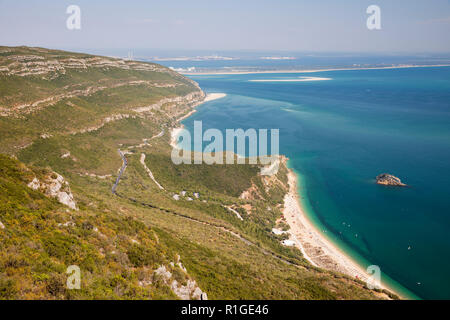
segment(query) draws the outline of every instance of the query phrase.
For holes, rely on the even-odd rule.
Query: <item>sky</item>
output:
[[[25,45],[64,49],[96,49],[125,48],[131,50],[141,48],[168,50],[241,50],[315,52],[343,52],[392,53],[400,52],[417,53],[450,52],[450,0],[239,0],[130,0],[126,1],[106,0],[67,1],[63,0],[0,0],[0,45]],[[65,11],[69,5],[78,5],[81,11],[81,30],[69,30],[65,24],[69,16]],[[368,5],[379,5],[381,12],[381,30],[369,30],[365,22],[369,16],[366,12]]]

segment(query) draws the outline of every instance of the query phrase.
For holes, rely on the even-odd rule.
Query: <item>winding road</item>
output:
[[[117,178],[112,188],[112,193],[117,195],[116,190],[116,189],[123,174],[127,166],[127,160],[125,156],[121,150],[119,148],[118,151],[122,159],[123,163],[122,167],[121,167]]]

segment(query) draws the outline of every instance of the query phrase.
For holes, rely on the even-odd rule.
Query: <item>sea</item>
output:
[[[408,299],[450,299],[450,67],[421,67],[365,70],[356,68],[418,64],[423,65],[450,63],[449,57],[366,57],[305,56],[301,58],[251,58],[219,61],[224,57],[216,56],[211,57],[157,62],[178,70],[226,72],[235,71],[269,71],[273,73],[188,75],[207,93],[225,93],[227,97],[207,102],[197,107],[197,112],[182,122],[192,132],[194,121],[202,121],[203,129],[214,128],[224,131],[228,129],[279,129],[280,152],[289,158],[289,165],[299,177],[298,191],[306,215],[324,235],[363,267],[374,265],[380,267],[382,282]],[[376,176],[384,172],[399,177],[408,187],[391,187],[376,184]],[[352,69],[317,72],[277,73],[273,70],[296,70],[327,69],[331,66]],[[320,81],[300,81],[310,77],[327,78]]]

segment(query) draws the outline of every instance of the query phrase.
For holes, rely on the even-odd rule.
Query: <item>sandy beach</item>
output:
[[[369,274],[357,263],[323,235],[323,231],[319,231],[308,218],[302,208],[297,189],[297,175],[290,169],[288,174],[289,184],[289,193],[285,195],[284,202],[284,209],[283,213],[286,220],[290,227],[289,233],[290,235],[290,240],[294,242],[296,247],[300,249],[306,259],[313,265],[325,269],[339,272],[366,282],[369,278]],[[379,288],[388,290],[397,294],[394,290],[381,283]]]
[[[219,99],[223,98],[227,95],[224,93],[209,93],[211,94],[207,94],[207,95],[203,102],[206,102]]]
[[[187,118],[197,111],[196,110],[195,107],[204,103],[207,102],[223,98],[227,95],[224,93],[210,93],[208,94],[207,94],[204,100],[199,103],[188,113],[177,119],[177,123],[179,123],[183,120]],[[180,126],[171,129],[170,134],[171,138],[170,140],[170,144],[172,148],[176,148],[177,137],[179,133],[183,128],[184,127],[181,123]]]
[[[255,79],[249,80],[247,81],[254,82],[300,82],[317,81],[321,81],[332,80],[332,78],[316,77],[298,77],[300,78],[288,79]]]
[[[290,169],[288,175],[289,187],[289,191],[284,198],[284,207],[283,214],[290,227],[289,233],[290,239],[302,253],[305,258],[314,266],[333,271],[339,272],[366,282],[370,277],[368,273],[356,262],[333,243],[324,236],[323,232],[317,229],[305,214],[302,208],[297,188],[297,175]],[[170,144],[172,148],[176,148],[177,137],[183,128],[182,123],[178,126],[171,129],[170,133],[171,137]],[[227,94],[219,93],[213,93],[207,95],[204,100],[197,105],[210,101],[222,98]],[[196,110],[194,109],[177,120],[178,123],[193,114]],[[380,288],[395,292],[394,290],[381,283]]]

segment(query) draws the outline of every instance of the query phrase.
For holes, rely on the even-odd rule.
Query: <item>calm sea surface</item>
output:
[[[198,112],[184,121],[187,128],[192,130],[194,120],[202,120],[204,128],[232,129],[237,128],[280,128],[280,153],[290,157],[290,166],[301,176],[299,190],[310,218],[325,234],[365,267],[371,264],[379,265],[383,273],[382,279],[403,293],[423,298],[450,298],[450,67],[444,67],[399,69],[338,71],[304,74],[268,74],[192,76],[207,93],[220,92],[228,95],[224,98],[206,103],[198,107]],[[376,185],[374,180],[377,175],[386,172],[397,176],[410,186],[406,188],[387,187]],[[252,82],[248,80],[294,79],[305,76],[333,78],[328,81],[294,82]]]

